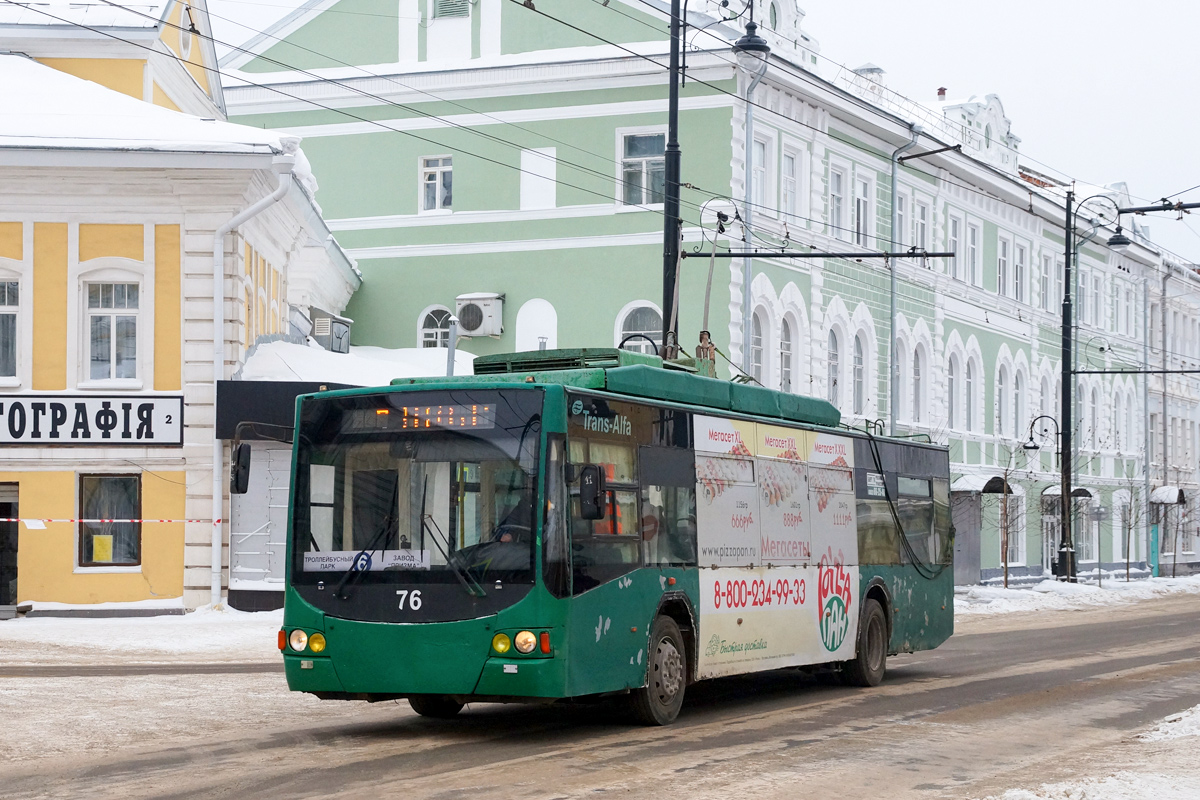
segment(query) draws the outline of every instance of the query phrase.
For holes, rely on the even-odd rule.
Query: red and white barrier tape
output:
[[[65,519],[43,518],[0,518],[0,522],[15,522],[66,523],[102,524],[111,523],[202,523],[221,524],[224,520],[198,519]]]

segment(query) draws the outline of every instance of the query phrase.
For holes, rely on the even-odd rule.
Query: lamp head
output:
[[[766,40],[757,34],[757,24],[752,20],[746,23],[746,33],[734,43],[732,49],[740,64],[747,69],[757,70],[770,53],[770,47]]]
[[[1023,449],[1028,452],[1040,450],[1040,446],[1034,440],[1032,433],[1031,434],[1029,440],[1022,445]]]
[[[1122,231],[1121,225],[1118,225],[1115,233],[1107,242],[1108,247],[1116,252],[1121,253],[1129,249],[1133,243]]]

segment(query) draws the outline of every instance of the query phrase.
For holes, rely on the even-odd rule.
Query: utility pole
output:
[[[680,205],[681,153],[678,140],[679,80],[681,41],[680,19],[681,15],[681,0],[671,0],[668,112],[668,127],[665,155],[663,279],[663,334],[660,354],[667,358],[674,358],[678,343],[678,326],[676,302],[680,243]]]
[[[1071,534],[1072,437],[1073,429],[1072,410],[1073,382],[1074,378],[1072,366],[1072,271],[1074,227],[1073,205],[1074,191],[1069,189],[1066,195],[1064,285],[1062,305],[1061,350],[1061,483],[1061,529],[1058,571],[1058,580],[1073,581],[1074,577]]]

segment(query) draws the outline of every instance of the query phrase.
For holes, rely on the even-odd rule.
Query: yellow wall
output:
[[[162,27],[160,39],[166,47],[180,59],[184,66],[207,95],[211,96],[209,77],[209,72],[205,67],[201,38],[193,34],[181,32],[180,28],[188,28],[190,24],[188,16],[184,13],[187,3],[177,3]],[[188,59],[183,59],[180,43],[181,36],[190,36],[191,40]],[[196,22],[198,27],[200,11],[193,7],[191,21]]]
[[[0,257],[21,260],[23,256],[23,228],[21,222],[0,222]]]
[[[66,388],[67,370],[67,311],[68,226],[64,223],[34,223],[33,284],[33,389],[41,391],[62,390]]]
[[[41,58],[37,60],[42,64],[66,73],[91,81],[140,100],[144,99],[144,72],[147,64],[144,60],[126,59]]]
[[[176,111],[181,110],[158,84],[154,82],[153,87],[152,98],[153,104]]]
[[[158,391],[179,391],[181,387],[182,344],[181,339],[181,308],[182,302],[180,229],[178,225],[156,225],[155,230],[155,252],[154,389]]]
[[[144,229],[142,225],[96,224],[79,224],[79,250],[78,257],[80,262],[102,257],[119,257],[139,261],[145,260],[144,238]]]
[[[18,596],[21,601],[42,601],[72,603],[123,602],[182,596],[184,528],[183,523],[147,523],[142,526],[142,566],[140,572],[105,573],[99,572],[75,573],[77,525],[72,523],[46,523],[46,530],[31,530],[21,523],[18,544]],[[19,482],[19,513],[22,518],[74,518],[77,512],[76,474],[72,472],[0,473],[0,482]],[[142,473],[142,515],[147,518],[181,519],[184,513],[186,490],[184,472]]]

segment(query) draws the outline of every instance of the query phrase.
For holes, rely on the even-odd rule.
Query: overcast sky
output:
[[[886,70],[888,87],[919,101],[935,101],[938,87],[947,87],[950,99],[997,93],[1021,143],[1022,160],[1041,170],[1034,158],[1075,179],[1101,185],[1124,180],[1134,196],[1153,201],[1200,184],[1200,63],[1194,53],[1200,29],[1200,0],[1086,0],[1008,0],[988,4],[949,0],[798,0],[807,14],[802,28],[820,42],[823,56],[854,69],[869,61]],[[1154,240],[1194,262],[1200,262],[1200,208],[1179,222],[1164,214],[1142,217]],[[1176,199],[1200,203],[1200,189],[1192,189]]]

